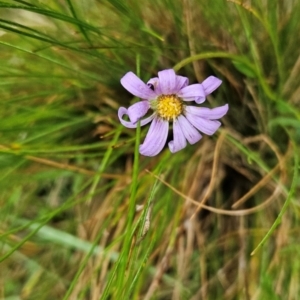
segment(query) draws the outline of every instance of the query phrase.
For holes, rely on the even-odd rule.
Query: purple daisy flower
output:
[[[168,69],[158,72],[158,77],[150,79],[146,84],[133,73],[129,72],[121,79],[121,83],[125,89],[142,100],[132,105],[127,109],[121,106],[118,111],[118,116],[122,124],[128,128],[136,128],[139,120],[142,126],[152,121],[150,127],[143,144],[140,145],[139,151],[142,155],[149,156],[155,156],[161,151],[166,143],[169,129],[169,122],[173,121],[173,140],[168,143],[170,151],[174,153],[186,147],[187,143],[194,144],[199,141],[202,137],[199,131],[208,135],[214,134],[221,124],[217,119],[221,118],[228,112],[228,104],[218,107],[212,109],[188,105],[188,102],[194,101],[198,104],[203,103],[207,96],[220,86],[222,81],[214,76],[210,76],[201,83],[188,85],[188,78],[176,75],[173,69]],[[149,109],[153,109],[153,114],[145,119],[140,119],[145,116]],[[127,114],[130,121],[125,121],[122,117]]]

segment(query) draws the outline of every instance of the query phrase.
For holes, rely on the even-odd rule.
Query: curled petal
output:
[[[203,87],[202,84],[192,84],[181,89],[177,94],[177,95],[185,101],[194,101],[199,104],[204,102],[205,101],[205,97],[206,95]]]
[[[154,90],[155,89],[159,81],[158,77],[153,77],[155,78],[151,78],[147,83],[148,86],[153,86]]]
[[[123,126],[124,126],[128,128],[136,128],[138,123],[136,122],[127,121],[123,120],[123,116],[125,115],[129,115],[128,110],[126,108],[122,107],[120,107],[118,111],[118,115],[119,119]],[[141,126],[143,126],[150,122],[154,118],[155,114],[153,114],[147,118],[143,120],[141,120]]]
[[[155,78],[151,78],[147,83],[147,84],[150,88],[153,87],[153,89],[156,95],[158,96],[162,94],[159,83],[159,78],[157,77],[153,77]]]
[[[142,155],[149,156],[154,156],[158,154],[163,148],[166,142],[168,134],[169,123],[168,122],[158,118],[154,118],[152,123],[151,123],[150,127],[143,144],[140,145],[139,151]]]
[[[214,120],[222,118],[227,112],[229,107],[228,108],[228,104],[225,104],[225,105],[211,109],[209,108],[199,107],[189,106],[185,106],[185,109],[186,113],[196,115],[196,116],[211,120]]]
[[[169,148],[172,153],[174,153],[186,147],[187,144],[186,139],[183,133],[180,125],[177,119],[175,119],[173,125],[173,141],[170,141],[168,144]]]
[[[222,124],[218,121],[205,119],[192,114],[187,113],[186,116],[186,117],[190,123],[200,131],[208,135],[213,135],[220,126]]]
[[[178,122],[185,137],[188,141],[190,144],[194,144],[199,141],[202,137],[201,135],[196,129],[184,116],[180,115],[178,118]]]
[[[209,77],[205,79],[202,83],[203,89],[204,87],[205,95],[209,95],[210,94],[220,86],[222,82],[221,80],[214,76],[209,76]]]
[[[157,96],[156,95],[152,89],[139,78],[132,72],[127,72],[121,79],[121,83],[125,89],[135,96],[139,97],[143,99],[153,99]]]
[[[135,123],[146,114],[150,107],[149,102],[147,101],[140,101],[132,105],[128,108],[127,113],[131,122],[134,123]]]
[[[174,70],[172,69],[168,69],[166,70],[165,70],[158,72],[159,82],[159,87],[162,94],[173,94],[175,93],[176,83],[176,77],[177,77]]]

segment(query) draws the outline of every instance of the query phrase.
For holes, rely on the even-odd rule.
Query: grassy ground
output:
[[[242,1],[208,0],[120,1],[73,0],[59,1],[34,0],[20,1],[0,1],[0,84],[1,90],[0,113],[0,299],[65,299],[192,299],[300,299],[300,253],[299,160],[300,122],[299,96],[300,60],[300,2],[291,0],[282,1],[264,0]],[[213,107],[229,103],[230,110],[222,120],[223,125],[216,135],[204,138],[198,143],[172,155],[167,148],[154,158],[138,156],[138,143],[144,139],[148,126],[139,130],[127,129],[120,125],[117,115],[118,106],[127,106],[136,101],[120,84],[120,79],[127,71],[135,71],[146,81],[165,68],[174,68],[178,74],[189,77],[191,82],[200,82],[211,74],[224,80],[222,86],[207,99],[206,106]]]

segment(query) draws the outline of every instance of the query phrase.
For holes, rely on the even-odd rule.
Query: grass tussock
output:
[[[238,1],[232,0],[134,1],[76,1],[17,1],[0,2],[0,74],[1,78],[0,165],[0,299],[143,299],[147,300],[212,299],[299,299],[300,254],[299,249],[299,141],[300,117],[299,108],[300,44],[299,1]],[[200,82],[211,75],[221,78],[224,84],[206,100],[208,108],[229,103],[229,112],[222,120],[223,125],[215,136],[203,136],[202,141],[172,155],[167,147],[156,157],[151,158],[138,155],[138,146],[145,136],[149,127],[134,130],[121,127],[117,115],[118,106],[127,106],[137,101],[120,85],[120,79],[128,70],[137,73],[145,81],[167,68],[174,68],[178,74],[189,77],[191,83]]]

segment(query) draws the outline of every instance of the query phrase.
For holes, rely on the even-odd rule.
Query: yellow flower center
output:
[[[173,119],[182,114],[183,110],[183,104],[181,99],[175,95],[171,94],[172,95],[162,95],[158,97],[157,102],[156,111],[159,116],[164,119],[168,120],[168,121]]]

